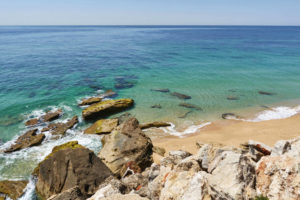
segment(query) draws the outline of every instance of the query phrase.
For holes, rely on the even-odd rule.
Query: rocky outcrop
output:
[[[118,119],[102,119],[97,121],[83,132],[86,134],[106,134],[111,132],[114,128],[118,126]]]
[[[97,103],[90,106],[82,111],[82,115],[84,119],[92,119],[100,117],[104,117],[108,116],[117,112],[123,111],[133,106],[134,105],[134,101],[131,99],[119,99],[117,100],[108,100]]]
[[[89,97],[91,98],[83,99],[82,99],[80,103],[77,105],[82,106],[91,105],[95,103],[101,102],[102,100],[102,98],[100,97]]]
[[[165,127],[171,126],[171,124],[166,122],[152,122],[148,123],[140,124],[139,128],[140,127],[142,129],[154,128]]]
[[[78,118],[79,117],[75,116],[73,118],[69,120],[65,123],[57,123],[49,124],[47,128],[46,126],[43,130],[42,128],[42,132],[49,131],[53,135],[64,135],[68,129],[70,129],[74,127],[78,122]]]
[[[171,95],[177,97],[177,98],[186,100],[187,99],[191,99],[191,96],[186,95],[181,93],[176,92],[172,92]]]
[[[38,179],[36,186],[36,190],[38,194],[42,199],[46,199],[54,195],[58,194],[75,187],[78,187],[80,191],[85,198],[94,194],[97,190],[99,185],[103,182],[111,175],[110,171],[94,153],[80,145],[76,142],[70,142],[63,145],[55,147],[50,155],[47,156],[44,161],[41,162],[37,168],[34,173]]]
[[[51,112],[51,111],[48,112],[44,115],[39,118],[34,118],[27,121],[25,123],[26,126],[32,126],[36,125],[40,123],[46,122],[50,122],[55,120],[59,118],[62,114],[63,113],[61,109]]]
[[[85,198],[83,194],[81,192],[79,188],[79,187],[76,186],[76,187],[68,189],[61,193],[56,195],[54,195],[47,199],[48,200],[85,200]]]
[[[6,153],[8,153],[20,150],[26,148],[39,145],[41,144],[45,137],[45,135],[43,134],[37,134],[38,129],[33,129],[35,130],[30,130],[28,131],[24,134],[20,136],[12,146],[4,151]]]
[[[150,138],[145,135],[139,127],[139,122],[134,118],[130,118],[122,124],[115,129],[112,133],[103,137],[102,142],[103,146],[98,156],[110,169],[115,175],[124,176],[120,172],[123,167],[126,163],[133,162],[142,169],[144,169],[152,164],[152,148],[153,146]]]
[[[31,119],[25,122],[25,125],[28,126],[33,126],[38,124],[39,122],[40,121],[36,118],[32,119]]]
[[[23,193],[25,191],[23,191],[28,183],[28,181],[10,181],[6,180],[4,181],[0,181],[0,194],[1,194],[14,200],[18,199]]]

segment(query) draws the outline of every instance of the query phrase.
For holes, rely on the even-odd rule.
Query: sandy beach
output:
[[[284,119],[263,121],[259,122],[249,122],[233,120],[222,120],[216,121],[192,134],[186,136],[181,138],[173,136],[168,136],[163,138],[159,138],[153,139],[154,145],[165,148],[166,152],[179,149],[187,151],[191,153],[196,153],[197,149],[196,142],[209,143],[218,143],[223,144],[229,146],[233,146],[237,147],[241,144],[251,140],[262,142],[270,146],[274,145],[275,142],[279,140],[285,140],[293,138],[300,136],[300,116],[299,114],[292,117]]]

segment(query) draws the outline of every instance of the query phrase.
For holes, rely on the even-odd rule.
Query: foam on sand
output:
[[[192,134],[196,132],[198,130],[206,126],[211,124],[211,122],[205,122],[207,123],[203,123],[199,125],[192,125],[186,128],[185,130],[181,131],[177,131],[175,126],[173,123],[169,123],[172,125],[168,127],[159,128],[162,129],[165,133],[169,133],[168,134],[180,137],[183,137],[185,135]]]

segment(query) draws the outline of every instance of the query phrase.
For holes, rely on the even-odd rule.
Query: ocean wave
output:
[[[199,125],[192,125],[188,127],[183,131],[178,131],[177,132],[176,127],[173,123],[169,123],[172,125],[168,127],[159,128],[162,130],[166,133],[172,135],[180,137],[182,137],[186,135],[195,133],[198,130],[206,126],[211,124],[211,122],[205,122],[207,123],[203,123]]]

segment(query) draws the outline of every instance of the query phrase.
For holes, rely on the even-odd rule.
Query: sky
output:
[[[0,0],[0,25],[300,25],[300,0]]]

